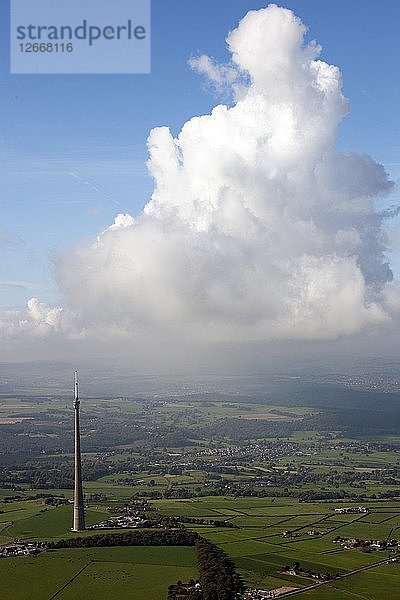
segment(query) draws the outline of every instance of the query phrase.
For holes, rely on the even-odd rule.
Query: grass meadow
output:
[[[358,569],[362,569],[388,557],[388,551],[364,552],[358,549],[347,550],[333,541],[338,535],[343,538],[384,539],[391,536],[399,538],[400,514],[400,502],[378,501],[366,503],[370,513],[337,514],[334,509],[344,505],[336,502],[303,503],[290,498],[208,498],[183,501],[164,500],[153,502],[161,513],[178,516],[193,517],[204,516],[220,520],[229,519],[237,528],[218,528],[206,526],[193,526],[192,528],[220,547],[233,558],[238,569],[249,586],[267,589],[288,585],[306,587],[315,582],[311,578],[289,575],[283,572],[283,567],[298,561],[304,569],[341,576]],[[393,600],[400,597],[400,563],[391,563],[382,567],[373,567],[298,594],[299,599],[325,600]],[[295,537],[285,539],[282,534],[286,530],[295,531]],[[311,536],[307,533],[314,528],[322,535]],[[344,506],[358,506],[349,502]]]
[[[194,548],[177,547],[121,547],[117,548],[64,549],[45,552],[34,558],[28,557],[5,559],[0,561],[0,576],[2,583],[2,597],[14,600],[28,600],[27,587],[29,582],[29,600],[49,600],[56,595],[57,600],[85,600],[92,598],[99,600],[108,600],[112,598],[129,598],[133,600],[160,600],[165,599],[168,586],[178,580],[187,580],[198,576]]]

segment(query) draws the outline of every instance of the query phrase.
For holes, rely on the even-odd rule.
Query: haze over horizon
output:
[[[3,306],[0,314],[1,362],[45,358],[118,357],[138,366],[150,364],[192,369],[196,363],[224,368],[241,364],[250,371],[270,360],[282,365],[290,361],[351,356],[391,356],[398,351],[400,296],[389,258],[390,244],[398,227],[395,178],[387,174],[387,168],[366,153],[340,149],[337,145],[338,131],[351,106],[342,91],[341,69],[320,58],[324,39],[313,42],[313,32],[290,9],[294,2],[288,2],[286,9],[273,4],[248,13],[225,33],[229,56],[220,62],[193,47],[187,68],[203,76],[209,91],[220,99],[208,112],[190,116],[175,134],[176,125],[151,128],[148,139],[148,169],[155,186],[142,211],[119,210],[119,200],[113,208],[115,219],[95,235],[86,232],[69,247],[63,243],[52,258],[59,300],[33,295],[25,307]],[[71,168],[70,177],[92,190],[98,185]],[[14,247],[3,235],[7,253]],[[207,37],[202,46],[207,51]]]

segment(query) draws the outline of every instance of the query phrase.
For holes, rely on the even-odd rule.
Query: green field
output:
[[[388,556],[388,551],[364,553],[357,549],[348,550],[333,542],[336,536],[382,539],[395,529],[400,519],[400,502],[369,502],[369,513],[363,514],[341,515],[334,512],[338,502],[303,503],[291,498],[246,498],[204,497],[199,499],[154,501],[152,505],[160,513],[177,516],[226,520],[235,527],[217,527],[204,524],[190,524],[186,525],[222,548],[234,561],[248,586],[265,589],[283,586],[305,587],[300,597],[315,599],[335,598],[339,600],[358,597],[367,600],[381,600],[382,585],[387,593],[388,600],[396,597],[400,575],[399,563],[391,563],[383,567],[374,567],[322,585],[312,591],[306,589],[316,582],[302,573],[296,576],[285,573],[284,568],[298,561],[304,570],[342,576],[355,570],[368,567]],[[108,548],[66,549],[45,552],[35,558],[25,557],[0,560],[0,572],[5,596],[17,600],[26,598],[26,581],[30,581],[36,593],[31,600],[49,599],[57,592],[57,599],[65,600],[95,598],[130,597],[134,599],[164,600],[169,585],[180,579],[184,581],[197,576],[195,548],[155,547]],[[77,535],[69,531],[72,513],[71,504],[58,507],[44,507],[39,499],[4,505],[2,536],[3,542],[15,539],[48,540]],[[87,523],[96,522],[110,515],[99,505],[87,510]],[[297,536],[284,539],[282,531],[293,530]],[[318,529],[323,533],[314,537],[307,534],[310,529]],[[87,531],[81,535],[88,535],[94,532]]]
[[[298,561],[305,570],[342,576],[356,569],[362,569],[389,556],[387,551],[365,553],[358,549],[347,550],[332,541],[338,535],[344,538],[359,537],[366,539],[384,539],[400,519],[400,503],[377,502],[369,503],[369,513],[342,515],[334,512],[339,503],[301,503],[290,498],[269,499],[247,498],[230,499],[209,497],[190,501],[156,501],[157,510],[166,514],[192,516],[201,515],[212,515],[219,519],[227,519],[239,527],[233,529],[192,526],[190,527],[220,547],[233,558],[238,569],[249,586],[267,589],[283,586],[307,587],[316,582],[308,577],[289,575],[283,572],[283,567]],[[365,600],[389,600],[399,597],[400,563],[392,563],[384,567],[375,567],[321,586],[312,591],[305,591],[298,596],[317,600],[332,599],[343,600],[361,598]],[[284,539],[281,533],[286,530],[294,530],[297,534],[295,538]],[[322,530],[322,535],[313,537],[306,534],[309,529]]]
[[[41,505],[30,503],[29,509],[21,509],[1,515],[2,519],[6,517],[8,521],[14,521],[14,523],[5,527],[1,532],[3,541],[8,541],[3,538],[13,539],[46,540],[73,535],[70,531],[72,519],[72,509],[71,505],[67,505],[56,508],[50,507],[44,509]],[[108,517],[107,513],[88,509],[86,512],[86,524],[90,525]]]
[[[100,600],[108,600],[112,598],[130,598],[134,600],[159,600],[166,597],[166,591],[169,585],[180,579],[185,581],[198,576],[194,548],[178,547],[148,547],[134,548],[121,548],[64,549],[42,553],[36,558],[24,557],[0,560],[0,576],[2,583],[2,597],[16,600],[50,600],[57,592],[57,600],[86,600],[93,598]],[[28,597],[27,592],[28,585],[30,591]]]
[[[354,600],[358,599],[375,600],[395,600],[400,597],[399,587],[400,585],[400,573],[398,565],[386,565],[388,566],[376,567],[364,572],[355,574],[338,581],[326,584],[312,591],[305,592],[300,594],[299,598],[306,600]]]

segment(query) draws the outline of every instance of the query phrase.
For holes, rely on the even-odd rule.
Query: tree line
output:
[[[198,538],[199,534],[182,529],[170,530],[140,530],[109,534],[102,534],[83,537],[76,537],[49,542],[47,544],[48,549],[71,548],[105,547],[116,546],[194,546]]]
[[[220,548],[200,536],[196,543],[196,548],[198,560],[199,578],[201,593],[200,600],[234,600],[238,595],[244,591],[244,583],[240,576],[236,571],[235,565],[228,555]]]
[[[198,561],[199,577],[197,584],[192,579],[188,584],[184,584],[180,581],[168,587],[168,600],[234,600],[241,597],[244,590],[244,584],[242,578],[236,571],[234,563],[225,553],[222,549],[200,536],[199,535],[196,544],[196,548]]]

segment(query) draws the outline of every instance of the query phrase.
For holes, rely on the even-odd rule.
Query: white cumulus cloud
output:
[[[376,200],[390,192],[392,187],[383,167],[368,156],[334,150],[338,125],[350,108],[341,91],[341,75],[339,69],[318,59],[321,49],[316,43],[304,45],[305,25],[289,10],[272,5],[264,9],[249,12],[228,36],[227,43],[232,57],[231,64],[220,66],[206,56],[191,61],[193,67],[211,78],[217,85],[245,81],[231,106],[217,105],[210,114],[194,117],[185,123],[176,139],[166,127],[154,128],[148,137],[149,170],[154,179],[154,191],[142,214],[136,220],[126,214],[117,216],[114,223],[99,235],[92,245],[79,247],[59,261],[57,273],[64,300],[62,310],[31,301],[24,319],[20,315],[18,328],[81,335],[134,337],[171,334],[187,339],[216,340],[327,339],[351,334],[390,319],[386,288],[392,277],[385,255],[387,241],[383,224],[386,214],[376,211]]]

